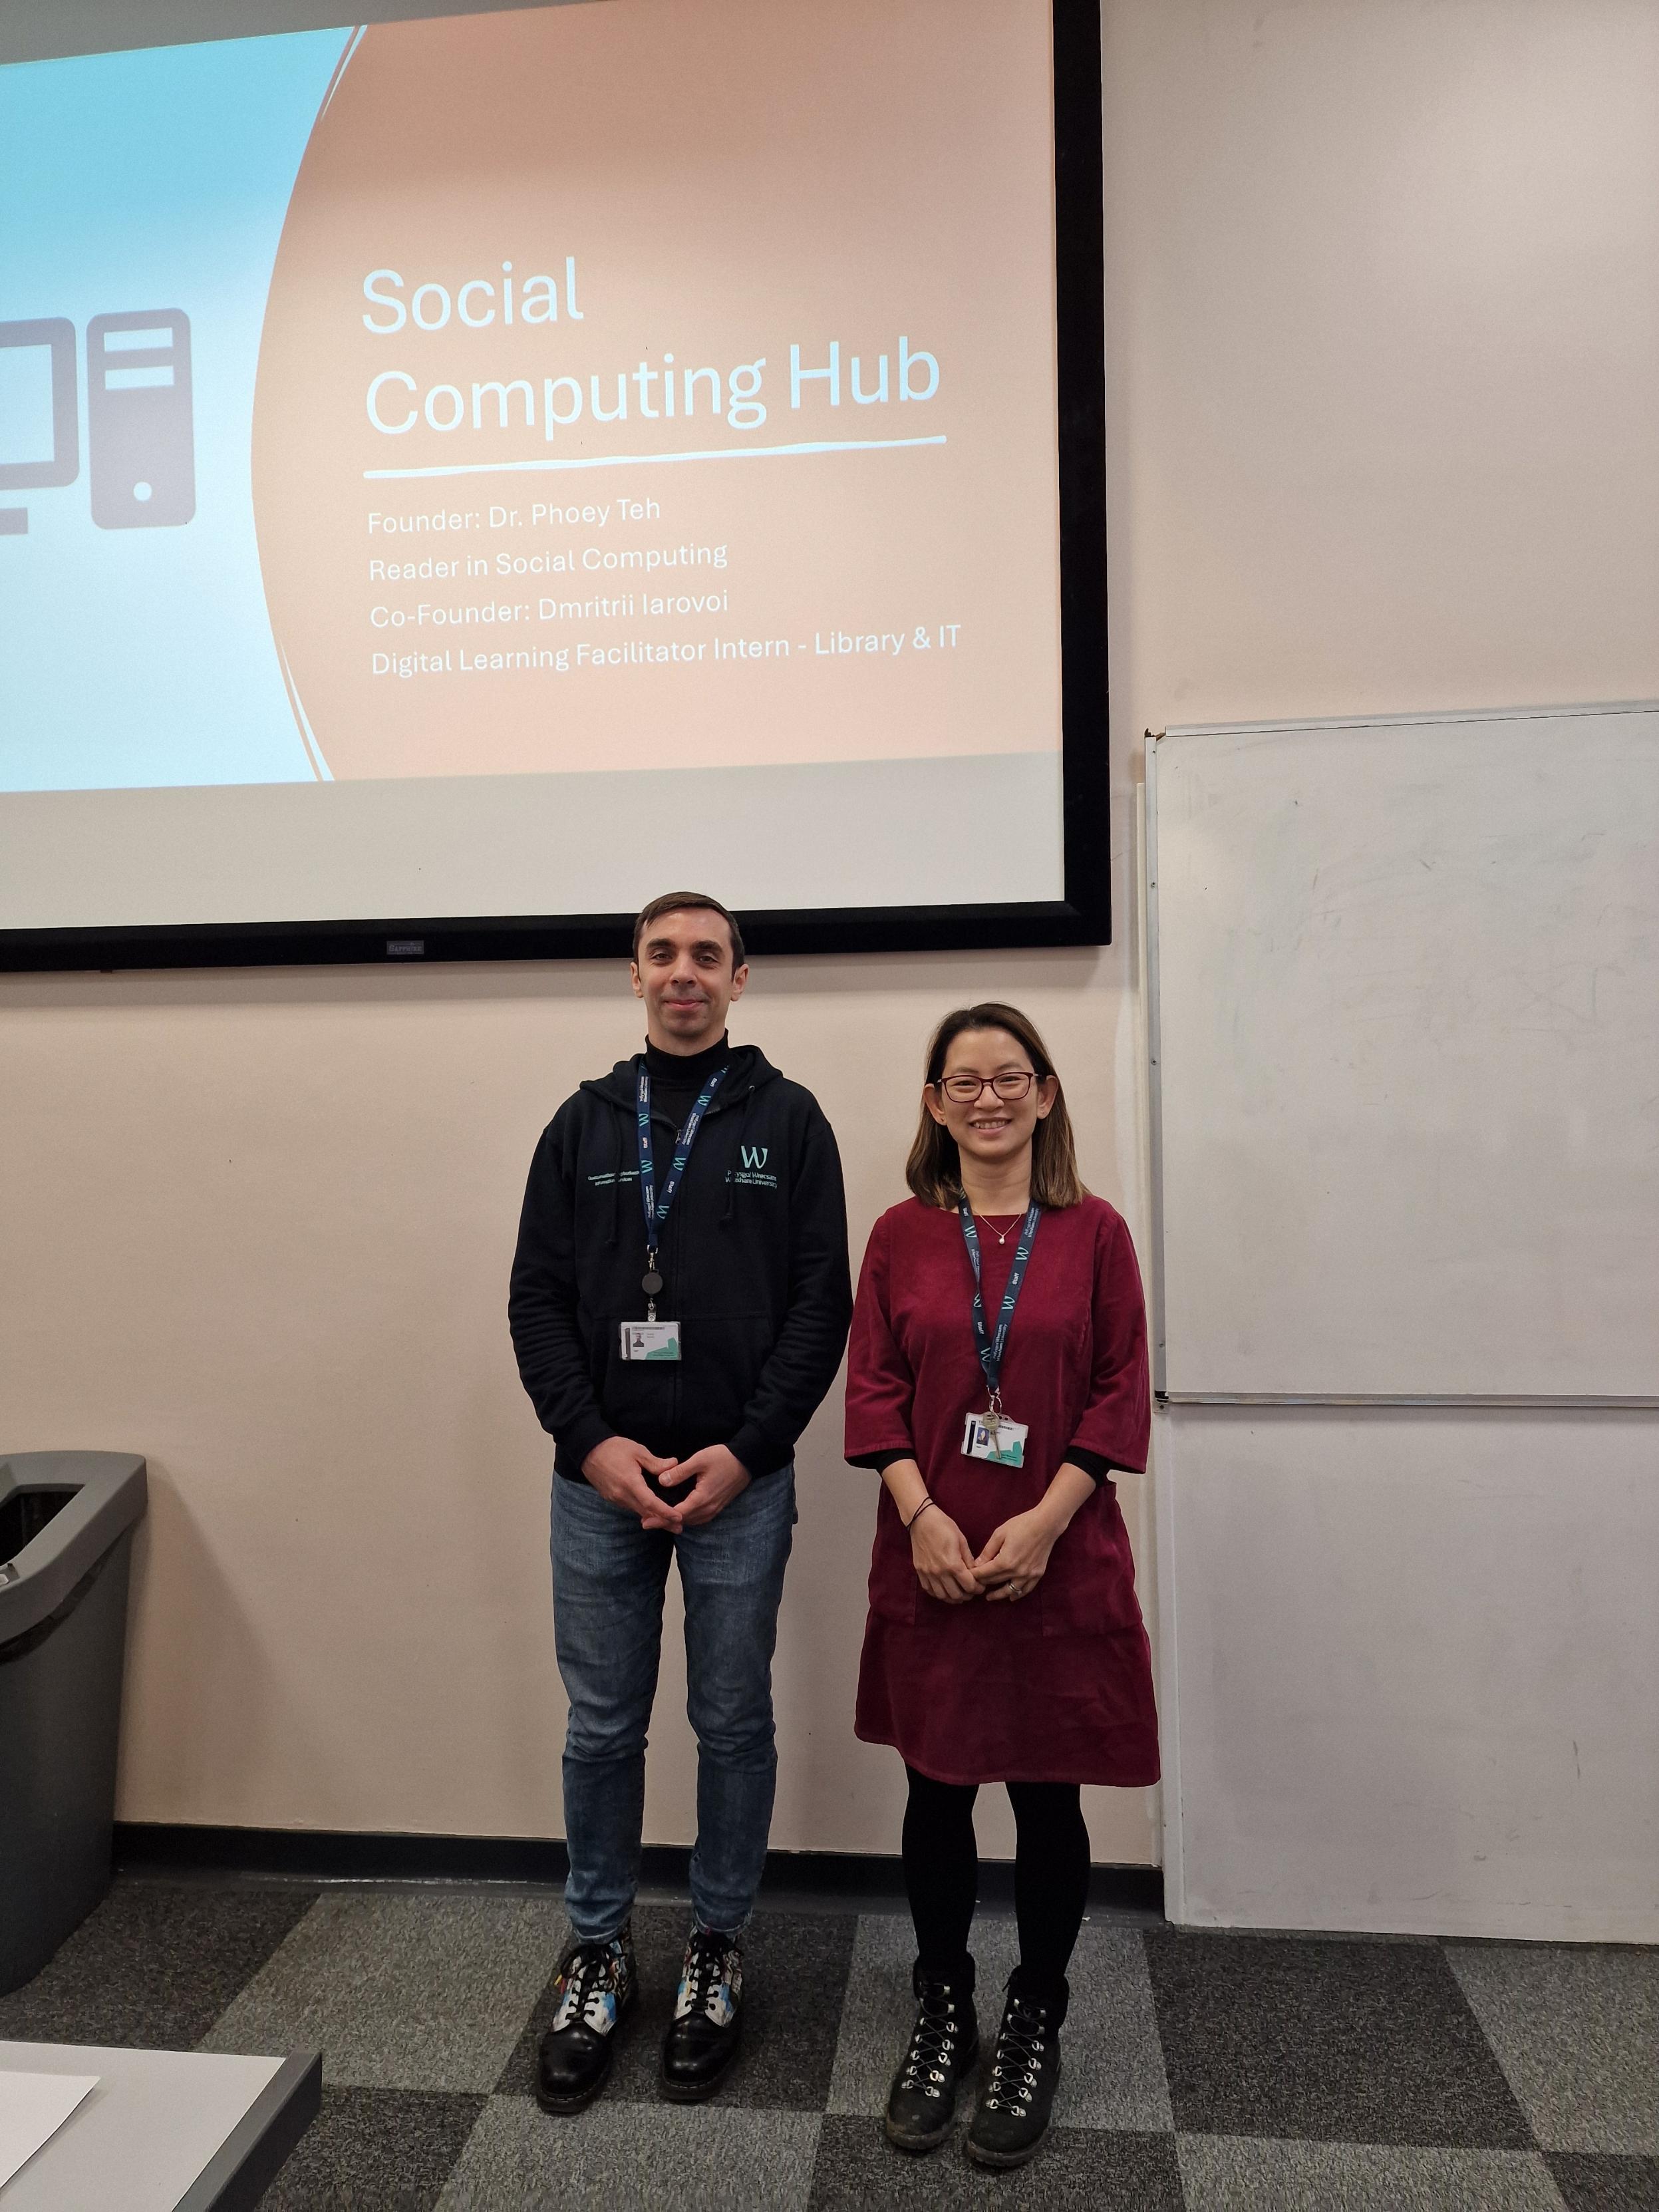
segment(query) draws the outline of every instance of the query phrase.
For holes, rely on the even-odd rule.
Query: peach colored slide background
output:
[[[830,761],[1058,749],[1059,704],[1049,35],[1045,0],[600,0],[600,4],[369,28],[317,125],[296,184],[274,276],[260,359],[252,458],[260,550],[275,635],[329,769],[344,777]],[[371,335],[362,279],[375,268],[446,285],[562,271],[574,255],[581,320]],[[946,444],[909,449],[369,483],[365,470],[945,434]],[[374,653],[481,653],[642,640],[706,643],[702,660],[677,665],[375,676]],[[668,351],[678,369],[764,361],[765,425],[744,432],[710,415],[705,380],[694,421],[640,420],[632,371]],[[629,373],[629,419],[556,430],[496,428],[495,399],[471,427],[474,381],[599,374],[608,404]],[[497,578],[495,556],[725,544],[727,568]],[[468,398],[463,427],[386,436],[368,422],[367,387],[388,368]],[[729,592],[729,611],[541,621],[538,602],[617,594]],[[529,618],[489,627],[374,629],[370,610],[416,607],[528,604]],[[371,558],[485,560],[490,576],[407,582],[371,579]],[[939,357],[937,397],[897,402],[899,337]],[[368,516],[477,514],[468,531],[370,538]],[[817,382],[790,408],[789,343],[817,367],[842,345],[841,406]],[[817,655],[812,641],[833,632],[902,634],[898,656]],[[611,505],[608,526],[532,527],[533,503]],[[714,639],[785,640],[787,659],[714,659]],[[855,406],[848,385],[855,353],[868,391],[888,355],[890,402]],[[660,519],[624,523],[617,502],[651,498]],[[908,642],[957,623],[955,649]],[[520,527],[489,528],[491,505],[520,512]],[[391,386],[384,410],[397,421],[410,399]]]

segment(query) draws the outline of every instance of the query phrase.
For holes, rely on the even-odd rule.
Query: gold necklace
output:
[[[990,1218],[975,1214],[975,1218],[982,1223],[989,1234],[995,1237],[999,1246],[1005,1246],[1009,1235],[1012,1234],[1014,1228],[1024,1218],[1024,1210],[1011,1216],[1007,1229],[1001,1231],[996,1231],[994,1222]]]

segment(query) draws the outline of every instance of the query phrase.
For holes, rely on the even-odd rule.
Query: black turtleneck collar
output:
[[[663,1051],[647,1040],[645,1050],[646,1066],[653,1086],[696,1092],[710,1075],[730,1058],[731,1049],[728,1035],[723,1034],[718,1042],[698,1054],[684,1056]]]

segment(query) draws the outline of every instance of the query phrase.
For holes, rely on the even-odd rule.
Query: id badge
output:
[[[620,1326],[621,1357],[626,1361],[680,1361],[681,1356],[679,1322],[623,1322]]]
[[[966,1456],[1005,1466],[1022,1467],[1028,1426],[1000,1415],[994,1425],[987,1415],[971,1414],[966,1417],[963,1449]]]

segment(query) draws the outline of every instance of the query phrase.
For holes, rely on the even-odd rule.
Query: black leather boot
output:
[[[979,2166],[1000,2170],[1022,2166],[1034,2157],[1046,2132],[1060,2071],[1059,2029],[1065,2015],[1068,1991],[1063,1983],[1058,1997],[1038,1998],[1021,1987],[1018,1970],[1011,1978],[1002,2021],[998,2032],[990,2079],[976,2110],[966,2143],[967,2156]]]
[[[676,2102],[699,2102],[711,2094],[737,2056],[741,2029],[742,1959],[737,1936],[694,1928],[685,1950],[674,2016],[663,2043],[659,2081],[663,2095]]]
[[[566,2115],[581,2110],[598,2095],[611,2071],[617,2032],[636,1996],[637,1983],[630,1926],[607,1942],[577,1942],[562,1959],[556,1989],[560,1999],[552,2027],[539,2043],[537,2084],[538,2102],[548,2112]]]
[[[920,2154],[933,2149],[948,2136],[954,2119],[958,2087],[978,2062],[980,2045],[971,1982],[963,1978],[949,1982],[924,1976],[919,1964],[913,1972],[913,1986],[918,2006],[908,2047],[890,2088],[884,2123],[887,2138],[902,2150]]]

